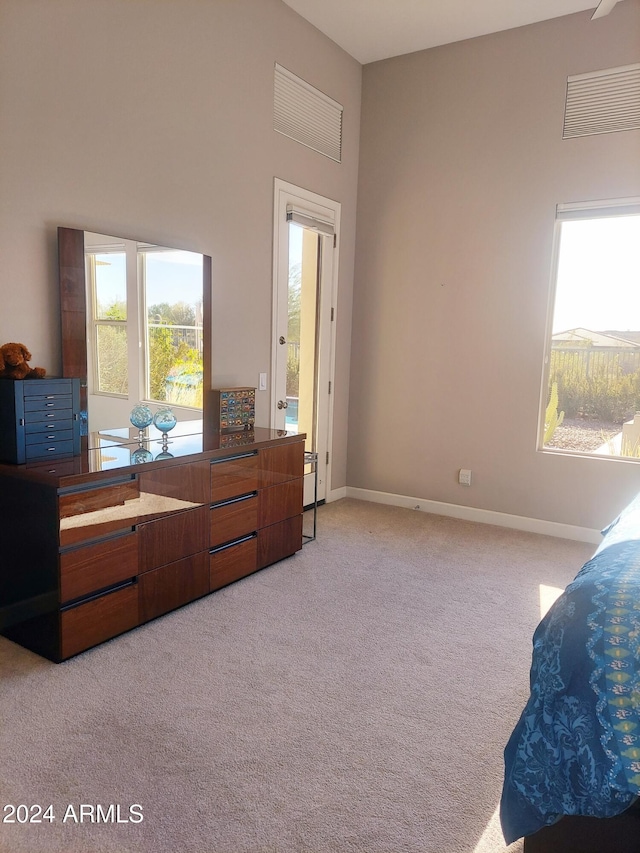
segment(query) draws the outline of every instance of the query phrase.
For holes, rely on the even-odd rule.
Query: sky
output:
[[[569,220],[562,223],[553,327],[553,333],[581,327],[594,331],[640,331],[640,215],[583,220]]]
[[[289,264],[290,268],[297,264],[301,264],[302,260],[302,252],[303,228],[294,223],[291,223],[289,229]]]
[[[170,250],[146,252],[147,274],[147,304],[151,305],[165,302],[171,305],[181,301],[193,305],[202,301],[202,255],[185,251]],[[126,302],[125,253],[97,253],[96,258],[98,262],[99,301],[106,307],[116,301]]]
[[[168,252],[153,252],[146,255],[147,272],[146,276],[148,305],[166,302],[173,305],[177,302],[183,302],[193,305],[202,302],[202,255],[181,251],[170,251]]]

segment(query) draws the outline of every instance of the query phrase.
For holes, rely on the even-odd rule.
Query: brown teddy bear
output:
[[[32,357],[25,345],[20,343],[10,342],[0,346],[0,378],[5,378],[17,380],[28,378],[41,378],[45,376],[46,370],[40,367],[30,367],[27,363]]]

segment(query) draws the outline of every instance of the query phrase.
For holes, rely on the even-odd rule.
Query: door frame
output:
[[[320,351],[323,345],[329,348],[327,368],[329,385],[332,391],[327,390],[327,407],[325,413],[320,413],[320,393],[318,401],[318,422],[322,416],[326,419],[326,450],[329,461],[318,459],[319,477],[324,480],[324,500],[331,494],[331,482],[335,381],[336,309],[338,289],[341,203],[275,177],[274,183],[273,256],[272,303],[270,423],[271,428],[276,428],[275,418],[278,395],[276,384],[277,340],[279,319],[278,310],[278,280],[284,265],[288,271],[288,238],[285,245],[282,239],[282,228],[288,229],[286,218],[286,203],[294,203],[310,215],[332,223],[335,231],[331,272],[329,277],[321,268],[320,297],[321,305],[319,313],[321,319],[326,308],[329,317],[327,329],[320,328]]]

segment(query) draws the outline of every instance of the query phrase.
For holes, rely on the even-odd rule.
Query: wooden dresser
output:
[[[144,463],[130,435],[100,435],[80,456],[60,461],[19,465],[0,465],[0,634],[56,662],[62,661],[296,552],[302,544],[304,437],[261,429],[237,436],[185,434],[171,438],[167,453],[163,453],[157,440],[144,445]]]

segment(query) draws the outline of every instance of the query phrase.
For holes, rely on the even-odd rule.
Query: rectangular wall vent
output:
[[[278,64],[276,63],[274,85],[274,130],[336,161],[341,162],[343,106]]]
[[[568,77],[563,138],[569,138],[628,130],[640,129],[640,63],[631,65]]]

